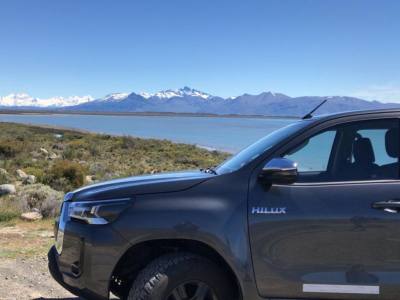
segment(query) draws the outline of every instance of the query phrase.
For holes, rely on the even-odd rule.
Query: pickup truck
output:
[[[203,170],[124,178],[91,185],[66,194],[56,226],[56,242],[49,252],[49,268],[54,279],[71,292],[88,299],[109,299],[111,294],[123,299],[136,300],[190,300],[335,299],[366,299],[400,300],[400,197],[399,140],[400,110],[390,110],[355,112],[315,117],[309,116],[270,134],[235,155],[217,167]]]

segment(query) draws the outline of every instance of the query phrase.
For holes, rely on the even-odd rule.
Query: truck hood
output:
[[[68,194],[68,200],[73,201],[84,201],[112,199],[129,198],[142,194],[162,193],[171,192],[175,192],[188,189],[198,184],[215,176],[215,175],[199,171],[193,171],[190,172],[163,173],[152,175],[130,177],[107,181],[83,187]]]

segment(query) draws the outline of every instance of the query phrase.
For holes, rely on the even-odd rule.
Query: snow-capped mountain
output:
[[[187,87],[175,90],[166,90],[154,93],[113,93],[102,98],[94,99],[90,96],[78,97],[56,97],[45,99],[34,98],[26,94],[13,94],[0,98],[0,108],[31,109],[35,108],[93,112],[152,112],[187,113],[231,114],[248,115],[300,116],[307,113],[322,101],[325,97],[308,96],[298,97],[291,97],[280,93],[266,92],[257,95],[245,94],[235,97],[223,98]],[[400,104],[386,103],[375,101],[368,101],[352,97],[331,96],[327,103],[319,109],[318,114],[345,111],[384,108],[400,107]]]
[[[230,114],[249,115],[301,116],[304,115],[326,98],[324,97],[307,96],[303,97],[291,97],[280,93],[266,92],[257,95],[245,94],[235,97],[224,98],[208,94],[188,87],[181,88],[183,89],[161,91],[153,94],[149,93],[113,94],[97,100],[68,108],[66,109],[80,111],[113,112],[157,112],[190,113]],[[329,97],[329,101],[317,111],[319,113],[332,113],[342,111],[399,107],[399,104],[386,104],[376,101],[368,101],[357,98],[335,96]]]
[[[19,93],[15,94],[10,94],[6,96],[0,98],[0,106],[11,107],[43,107],[41,108],[50,107],[56,108],[59,107],[63,107],[79,105],[93,100],[93,97],[89,96],[74,96],[65,98],[63,97],[55,97],[43,99],[44,98],[35,98],[25,93]]]
[[[186,87],[176,90],[171,90],[171,89],[163,91],[158,92],[153,94],[145,92],[138,94],[146,99],[148,99],[154,97],[162,99],[168,99],[176,97],[181,97],[179,98],[188,97],[197,97],[201,98],[206,99],[212,98],[213,97],[209,94],[190,88],[186,86]]]
[[[129,93],[111,93],[113,94],[109,94],[106,96],[97,100],[98,101],[121,101],[125,99],[129,96]]]

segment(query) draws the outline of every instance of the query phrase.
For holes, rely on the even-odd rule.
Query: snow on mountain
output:
[[[37,99],[40,106],[49,107],[53,106],[54,107],[64,107],[78,105],[89,102],[94,100],[93,96],[87,95],[85,96],[74,96],[63,98],[65,97],[56,97],[45,99]]]
[[[25,93],[19,93],[17,94],[10,94],[6,96],[2,97],[0,97],[0,105],[3,106],[24,106],[35,105],[36,107],[36,99],[32,97]]]
[[[63,98],[65,97],[53,97],[44,99],[42,98],[35,98],[25,93],[18,93],[16,94],[10,94],[6,96],[0,97],[0,106],[13,107],[62,107],[79,105],[93,100],[93,97],[89,96],[74,96]]]
[[[103,101],[120,101],[126,99],[129,95],[129,93],[113,93],[108,95],[103,98],[98,99],[98,100]]]
[[[140,96],[146,99],[152,98],[151,97],[155,94],[153,94],[146,92],[142,92],[138,94],[140,95]]]
[[[174,90],[171,89],[154,93],[148,93],[144,92],[139,94],[121,93],[112,93],[102,98],[96,99],[90,96],[55,97],[47,98],[36,98],[24,93],[20,93],[10,94],[6,96],[0,97],[0,106],[11,107],[39,107],[43,108],[47,107],[51,108],[75,106],[92,102],[120,102],[127,99],[131,95],[139,96],[145,99],[159,99],[166,100],[174,98],[197,97],[197,98],[208,99],[212,98],[212,96],[208,94],[188,87],[185,87],[180,89]]]
[[[156,93],[151,93],[143,92],[139,94],[141,96],[146,99],[148,99],[154,97],[162,99],[169,99],[177,97],[181,98],[186,97],[197,97],[205,99],[208,99],[212,97],[212,96],[206,93],[190,88],[186,86],[186,87],[176,90],[169,89],[169,90],[160,91]]]

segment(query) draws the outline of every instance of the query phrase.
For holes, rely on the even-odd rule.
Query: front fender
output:
[[[179,192],[143,195],[135,198],[134,205],[123,214],[113,226],[133,246],[147,241],[171,239],[181,239],[197,241],[207,245],[218,253],[232,269],[237,278],[240,285],[245,299],[256,299],[257,291],[255,286],[249,241],[247,217],[247,182],[226,185],[227,178],[218,178],[223,176],[217,176],[214,180],[210,180],[188,190]]]

